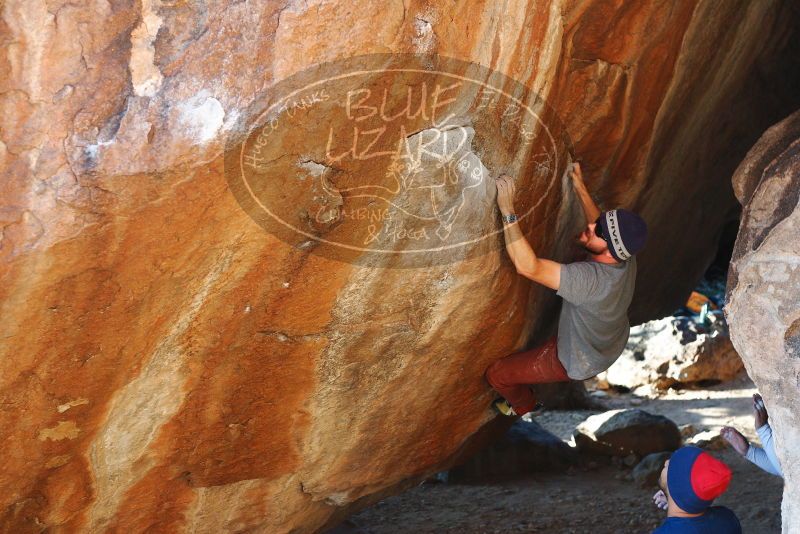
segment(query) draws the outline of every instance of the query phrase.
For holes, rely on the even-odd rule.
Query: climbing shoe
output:
[[[499,413],[506,416],[515,416],[517,415],[512,406],[508,404],[506,400],[501,398],[497,400],[493,403],[493,408]]]

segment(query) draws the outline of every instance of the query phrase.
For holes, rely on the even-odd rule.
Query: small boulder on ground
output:
[[[677,424],[663,416],[651,414],[640,409],[626,409],[624,410],[614,410],[591,416],[577,426],[574,433],[575,444],[581,452],[604,455],[625,457],[634,454],[641,458],[651,453],[674,450],[680,447],[682,439]]]
[[[447,482],[477,482],[491,478],[545,471],[563,471],[580,460],[576,451],[561,439],[546,430],[536,422],[519,419],[502,438],[472,457],[466,462],[450,470],[447,477]]]
[[[723,450],[727,447],[727,443],[718,431],[705,431],[696,434],[693,436],[686,440],[686,444],[713,451]]]
[[[644,488],[656,485],[666,460],[670,458],[672,452],[660,452],[647,455],[636,465],[632,472],[632,478],[639,486]]]

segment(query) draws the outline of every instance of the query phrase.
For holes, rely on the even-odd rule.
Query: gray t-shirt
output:
[[[571,379],[582,380],[592,377],[610,367],[623,351],[628,339],[630,328],[627,311],[633,296],[636,274],[636,256],[620,264],[607,264],[591,261],[566,264],[561,266],[560,285],[557,294],[563,298],[558,328],[558,357]]]

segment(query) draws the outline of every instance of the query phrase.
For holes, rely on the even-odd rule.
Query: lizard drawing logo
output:
[[[339,187],[329,181],[328,173],[323,173],[320,177],[323,189],[328,195],[380,199],[408,217],[424,222],[436,223],[435,235],[442,241],[446,241],[450,235],[461,211],[466,204],[469,190],[481,186],[488,175],[488,170],[470,148],[475,131],[470,127],[459,125],[445,125],[425,129],[415,134],[398,140],[396,152],[390,157],[381,183]],[[320,207],[318,218],[323,216],[324,208]]]
[[[483,66],[437,55],[375,54],[316,64],[269,86],[240,113],[226,145],[225,173],[231,192],[246,213],[267,232],[296,248],[342,261],[389,264],[403,268],[451,262],[502,247],[502,229],[496,211],[494,178],[501,172],[518,176],[523,197],[519,219],[524,226],[527,216],[553,196],[565,168],[570,141],[554,110],[525,85]]]

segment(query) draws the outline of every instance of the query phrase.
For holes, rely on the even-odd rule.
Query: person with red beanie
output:
[[[675,451],[666,462],[661,472],[658,484],[661,489],[653,496],[657,506],[667,509],[667,518],[652,534],[688,533],[693,534],[711,533],[716,534],[742,534],[741,526],[734,512],[724,506],[711,506],[714,500],[726,491],[733,475],[726,464],[699,448],[691,446],[685,446]]]
[[[491,364],[485,372],[486,381],[502,396],[492,404],[496,411],[508,416],[520,416],[539,407],[530,385],[588,379],[609,368],[623,351],[627,343],[630,329],[627,311],[633,295],[636,275],[636,255],[644,246],[647,234],[647,225],[639,215],[624,209],[617,209],[601,212],[593,201],[583,181],[580,166],[576,163],[571,170],[572,182],[586,218],[585,230],[575,239],[585,252],[586,260],[564,264],[538,257],[520,229],[514,209],[514,182],[510,176],[500,176],[496,181],[498,206],[502,216],[506,249],[511,260],[520,275],[554,290],[563,299],[557,334],[533,349],[505,356]]]

